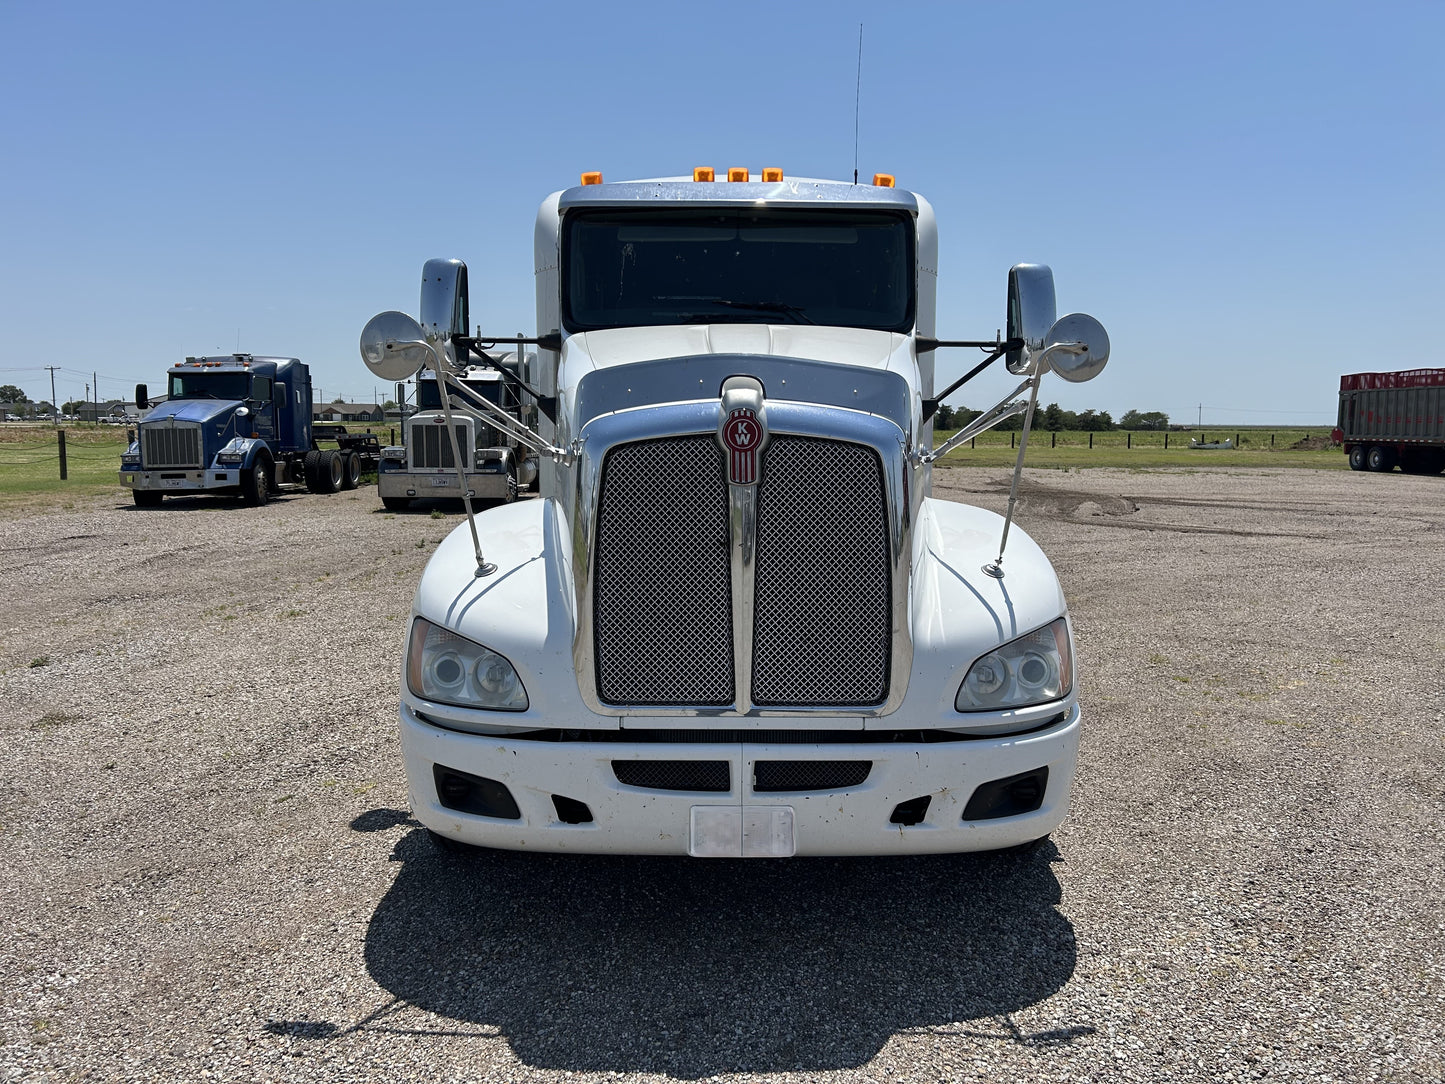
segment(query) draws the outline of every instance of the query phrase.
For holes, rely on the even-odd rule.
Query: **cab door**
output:
[[[274,378],[257,375],[253,377],[251,403],[253,425],[252,430],[257,436],[274,446],[277,437],[276,420],[276,409],[273,399]]]

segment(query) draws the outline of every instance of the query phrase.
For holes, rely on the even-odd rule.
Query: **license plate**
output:
[[[796,852],[794,808],[783,806],[694,806],[691,810],[691,824],[689,854],[694,857],[769,858],[792,857]]]
[[[443,476],[433,476],[430,481],[430,484],[435,487],[443,487],[451,484],[451,479]]]
[[[161,481],[163,486],[169,488],[182,488],[185,484],[185,479],[162,479]]]

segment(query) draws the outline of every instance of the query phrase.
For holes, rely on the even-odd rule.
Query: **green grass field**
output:
[[[1228,450],[1197,450],[1187,447],[1192,432],[1170,432],[1167,451],[1162,433],[1094,432],[1092,449],[1087,432],[1052,433],[1036,430],[1030,434],[1026,465],[1039,468],[1122,467],[1126,468],[1263,467],[1298,467],[1320,469],[1347,469],[1345,455],[1329,447],[1293,447],[1304,440],[1313,446],[1327,442],[1327,429],[1256,429],[1232,428],[1203,430],[1207,439],[1241,438],[1242,447]],[[124,497],[128,491],[118,483],[119,458],[125,446],[125,426],[66,425],[68,480],[60,481],[57,433],[48,425],[0,424],[0,506],[32,508],[56,505],[56,499],[109,492]],[[1018,453],[1009,440],[1020,435],[993,430],[978,437],[972,449],[966,445],[942,460],[944,466],[1012,466]],[[371,425],[384,444],[391,438],[388,427]],[[366,431],[367,425],[350,425],[351,431]],[[939,432],[935,439],[939,444],[951,433]]]

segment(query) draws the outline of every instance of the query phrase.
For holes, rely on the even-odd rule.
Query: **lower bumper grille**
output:
[[[830,791],[862,785],[871,773],[872,761],[759,761],[754,766],[754,792],[772,792]]]
[[[727,793],[730,789],[730,774],[728,761],[668,761],[628,760],[613,762],[613,769],[618,781],[628,786],[656,790]]]

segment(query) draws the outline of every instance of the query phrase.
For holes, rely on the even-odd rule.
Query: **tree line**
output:
[[[1036,410],[1035,427],[1047,431],[1112,431],[1116,429],[1138,431],[1169,429],[1169,416],[1162,412],[1141,412],[1133,409],[1125,412],[1116,423],[1109,412],[1090,409],[1079,412],[1063,409],[1056,402]],[[983,411],[941,405],[934,416],[934,428],[950,430],[962,428],[981,415]],[[1024,415],[1020,414],[1002,421],[996,428],[1006,431],[1022,429]]]

